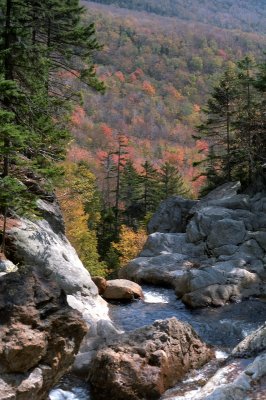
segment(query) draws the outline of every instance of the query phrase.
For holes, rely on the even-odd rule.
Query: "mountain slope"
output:
[[[162,1],[154,0],[93,0],[97,3],[112,5],[130,9],[149,12],[165,16],[170,16],[177,17],[182,20],[195,21],[212,25],[228,29],[237,29],[249,32],[255,31],[257,32],[266,33],[266,2],[263,0],[166,0]]]
[[[107,151],[116,151],[118,134],[125,134],[129,140],[128,147],[129,156],[138,169],[145,160],[149,160],[159,167],[164,160],[176,163],[188,183],[198,172],[192,168],[193,161],[198,161],[198,150],[206,150],[206,143],[196,143],[192,138],[196,126],[200,121],[200,112],[219,76],[228,65],[234,66],[237,61],[250,52],[259,61],[262,56],[265,43],[265,36],[255,33],[247,33],[239,31],[232,31],[194,22],[187,22],[168,17],[89,2],[84,2],[88,9],[88,19],[96,24],[97,36],[104,45],[103,50],[95,54],[98,74],[105,83],[107,88],[105,96],[86,92],[84,96],[84,107],[75,110],[72,118],[76,143],[70,155],[72,160],[83,159],[89,161],[98,178],[103,172],[103,159]]]

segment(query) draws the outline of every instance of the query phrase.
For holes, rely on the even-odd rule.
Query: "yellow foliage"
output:
[[[142,249],[147,238],[146,230],[140,229],[136,231],[122,224],[120,236],[120,239],[118,243],[112,243],[112,246],[121,254],[120,258],[120,262],[122,266],[129,262],[129,261],[137,256]]]
[[[80,258],[84,265],[92,275],[97,275],[106,276],[107,270],[105,263],[99,261],[99,256],[97,250],[97,241],[96,232],[88,228],[88,222],[89,216],[85,211],[85,200],[93,201],[95,176],[84,165],[78,166],[74,164],[68,163],[65,166],[65,178],[64,187],[58,188],[57,193],[64,218],[66,229],[66,235],[73,246],[76,250]]]

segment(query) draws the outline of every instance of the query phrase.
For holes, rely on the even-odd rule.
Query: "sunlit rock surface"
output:
[[[180,233],[180,226],[178,222],[174,231],[172,224],[175,220],[169,221],[170,211],[166,208],[173,203],[166,201],[160,208],[160,222],[164,228],[163,232],[155,232],[149,236],[139,257],[129,262],[120,272],[120,277],[138,282],[144,282],[162,285],[167,284],[173,286],[177,295],[184,303],[193,308],[209,306],[221,306],[230,301],[238,301],[251,296],[262,297],[266,295],[266,270],[265,266],[266,260],[266,192],[259,192],[254,195],[238,194],[240,187],[239,181],[221,186],[193,205],[191,209],[186,212],[187,225],[184,233]],[[183,202],[179,200],[181,208]],[[155,221],[157,217],[155,213]]]
[[[87,370],[90,363],[91,356],[101,342],[105,342],[110,332],[118,332],[109,319],[107,303],[98,295],[98,289],[92,281],[89,273],[83,266],[75,251],[64,235],[64,225],[58,204],[53,199],[50,201],[38,200],[40,216],[32,220],[13,217],[12,222],[8,224],[7,239],[7,255],[11,266],[18,266],[19,271],[26,270],[29,276],[37,276],[42,281],[52,282],[57,289],[66,299],[65,303],[71,314],[71,309],[79,311],[86,324],[88,332],[82,342],[79,353],[75,360],[75,369],[82,372]],[[52,378],[38,370],[34,373],[35,387],[44,388],[52,387],[59,378],[74,361],[74,356],[70,357],[66,369],[65,367]],[[22,326],[21,331],[25,337],[25,341],[22,345],[22,349],[36,366],[36,359],[33,353],[28,353],[26,349],[30,347],[26,343],[26,336],[32,333]],[[40,358],[44,351],[45,338],[36,335],[35,339],[42,344],[40,349],[35,346],[36,352]],[[22,387],[25,394],[25,399],[29,400],[31,391],[28,383]],[[12,274],[7,274],[7,261],[4,265],[3,279]],[[14,357],[9,365],[16,365]],[[66,343],[66,354],[71,347]],[[16,336],[12,340],[10,346],[16,340]],[[78,353],[75,345],[75,349],[72,353]],[[34,400],[43,398],[34,396]],[[60,331],[60,323],[56,327]]]

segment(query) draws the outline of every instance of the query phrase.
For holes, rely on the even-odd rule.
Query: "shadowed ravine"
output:
[[[110,316],[118,327],[126,331],[133,330],[144,325],[148,325],[159,319],[165,319],[174,316],[179,319],[190,323],[201,337],[203,340],[212,345],[217,349],[216,353],[218,358],[225,357],[224,353],[228,352],[247,335],[254,330],[264,322],[266,313],[266,302],[254,299],[238,303],[230,304],[220,308],[212,308],[193,310],[189,310],[181,301],[177,300],[173,290],[171,289],[147,286],[143,287],[145,296],[144,301],[139,300],[129,304],[114,304],[110,305]],[[70,374],[62,379],[59,385],[50,393],[50,400],[86,400],[91,399],[88,385]],[[178,400],[179,396],[190,395],[192,390],[195,392],[208,377],[212,376],[216,368],[215,363],[211,363],[200,370],[192,372],[185,380],[185,385],[179,384],[175,389],[170,390],[162,397],[166,399]],[[248,361],[240,363],[233,367],[238,370],[243,369]]]

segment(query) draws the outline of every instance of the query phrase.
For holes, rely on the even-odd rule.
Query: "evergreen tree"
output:
[[[255,61],[251,56],[246,56],[244,59],[238,62],[238,89],[237,110],[237,114],[235,123],[237,140],[237,153],[236,168],[237,174],[243,182],[250,184],[255,172],[255,158],[256,146],[254,146],[256,141],[256,128],[255,130],[256,122],[256,118],[257,114],[256,111],[258,104],[257,92],[253,85],[256,65]]]
[[[142,191],[141,201],[142,201],[144,217],[148,212],[154,212],[160,201],[161,196],[160,185],[160,177],[158,172],[149,161],[145,161],[142,165],[143,171],[141,175]]]
[[[140,177],[135,168],[132,161],[128,160],[123,169],[121,177],[121,200],[123,203],[124,208],[123,212],[125,217],[126,226],[137,227],[137,221],[141,220],[144,216],[142,212],[140,201],[141,195],[141,182]]]
[[[259,65],[259,70],[257,76],[257,77],[254,83],[256,88],[261,92],[265,93],[266,91],[266,61],[265,61]],[[263,99],[264,101],[265,103],[265,99]]]
[[[78,0],[45,0],[41,2],[37,0],[30,0],[23,2],[19,0],[0,0],[0,154],[2,173],[0,179],[5,180],[5,188],[16,197],[14,192],[16,177],[22,177],[26,165],[49,177],[55,174],[57,170],[53,164],[62,158],[67,140],[69,136],[65,128],[66,124],[64,113],[69,107],[67,100],[73,91],[66,90],[60,77],[60,71],[70,71],[85,84],[99,90],[103,90],[103,84],[97,80],[94,67],[91,58],[93,51],[100,48],[95,38],[93,25],[84,25],[82,18],[84,10],[79,4]],[[6,218],[8,213],[6,201],[0,199],[1,210]],[[17,196],[28,195],[18,188]],[[13,184],[7,185],[7,178]],[[13,208],[10,203],[9,209]]]
[[[119,220],[120,212],[121,190],[121,174],[126,162],[126,155],[128,154],[127,149],[127,145],[128,141],[126,137],[125,136],[120,134],[118,137],[118,147],[117,151],[113,153],[116,157],[117,158],[116,162],[116,166],[114,167],[115,171],[115,177],[116,181],[115,188],[115,203],[114,207],[115,225],[115,232],[117,236],[119,232]]]
[[[237,75],[233,69],[228,69],[224,74],[216,87],[215,87],[204,111],[206,118],[202,125],[199,126],[199,132],[208,139],[211,149],[206,160],[203,161],[207,166],[207,170],[213,171],[212,176],[208,176],[209,184],[214,179],[220,182],[231,179],[232,169],[235,141],[234,122],[236,110],[237,88]],[[215,170],[217,174],[213,174]]]
[[[206,121],[200,127],[200,132],[205,134],[210,139],[209,152],[207,158],[203,161],[206,165],[207,187],[211,188],[216,185],[231,179],[240,179],[244,186],[248,185],[255,179],[257,174],[265,163],[266,159],[265,144],[266,123],[265,110],[265,64],[261,65],[257,74],[258,68],[253,58],[248,56],[237,63],[237,70],[231,78],[225,81],[226,73],[222,78],[218,87],[216,87],[205,111],[207,116]]]
[[[164,200],[171,196],[175,195],[186,196],[188,195],[188,190],[185,188],[183,179],[177,168],[171,163],[169,162],[165,162],[161,167],[160,175],[162,188],[161,193],[162,191],[162,200]]]

